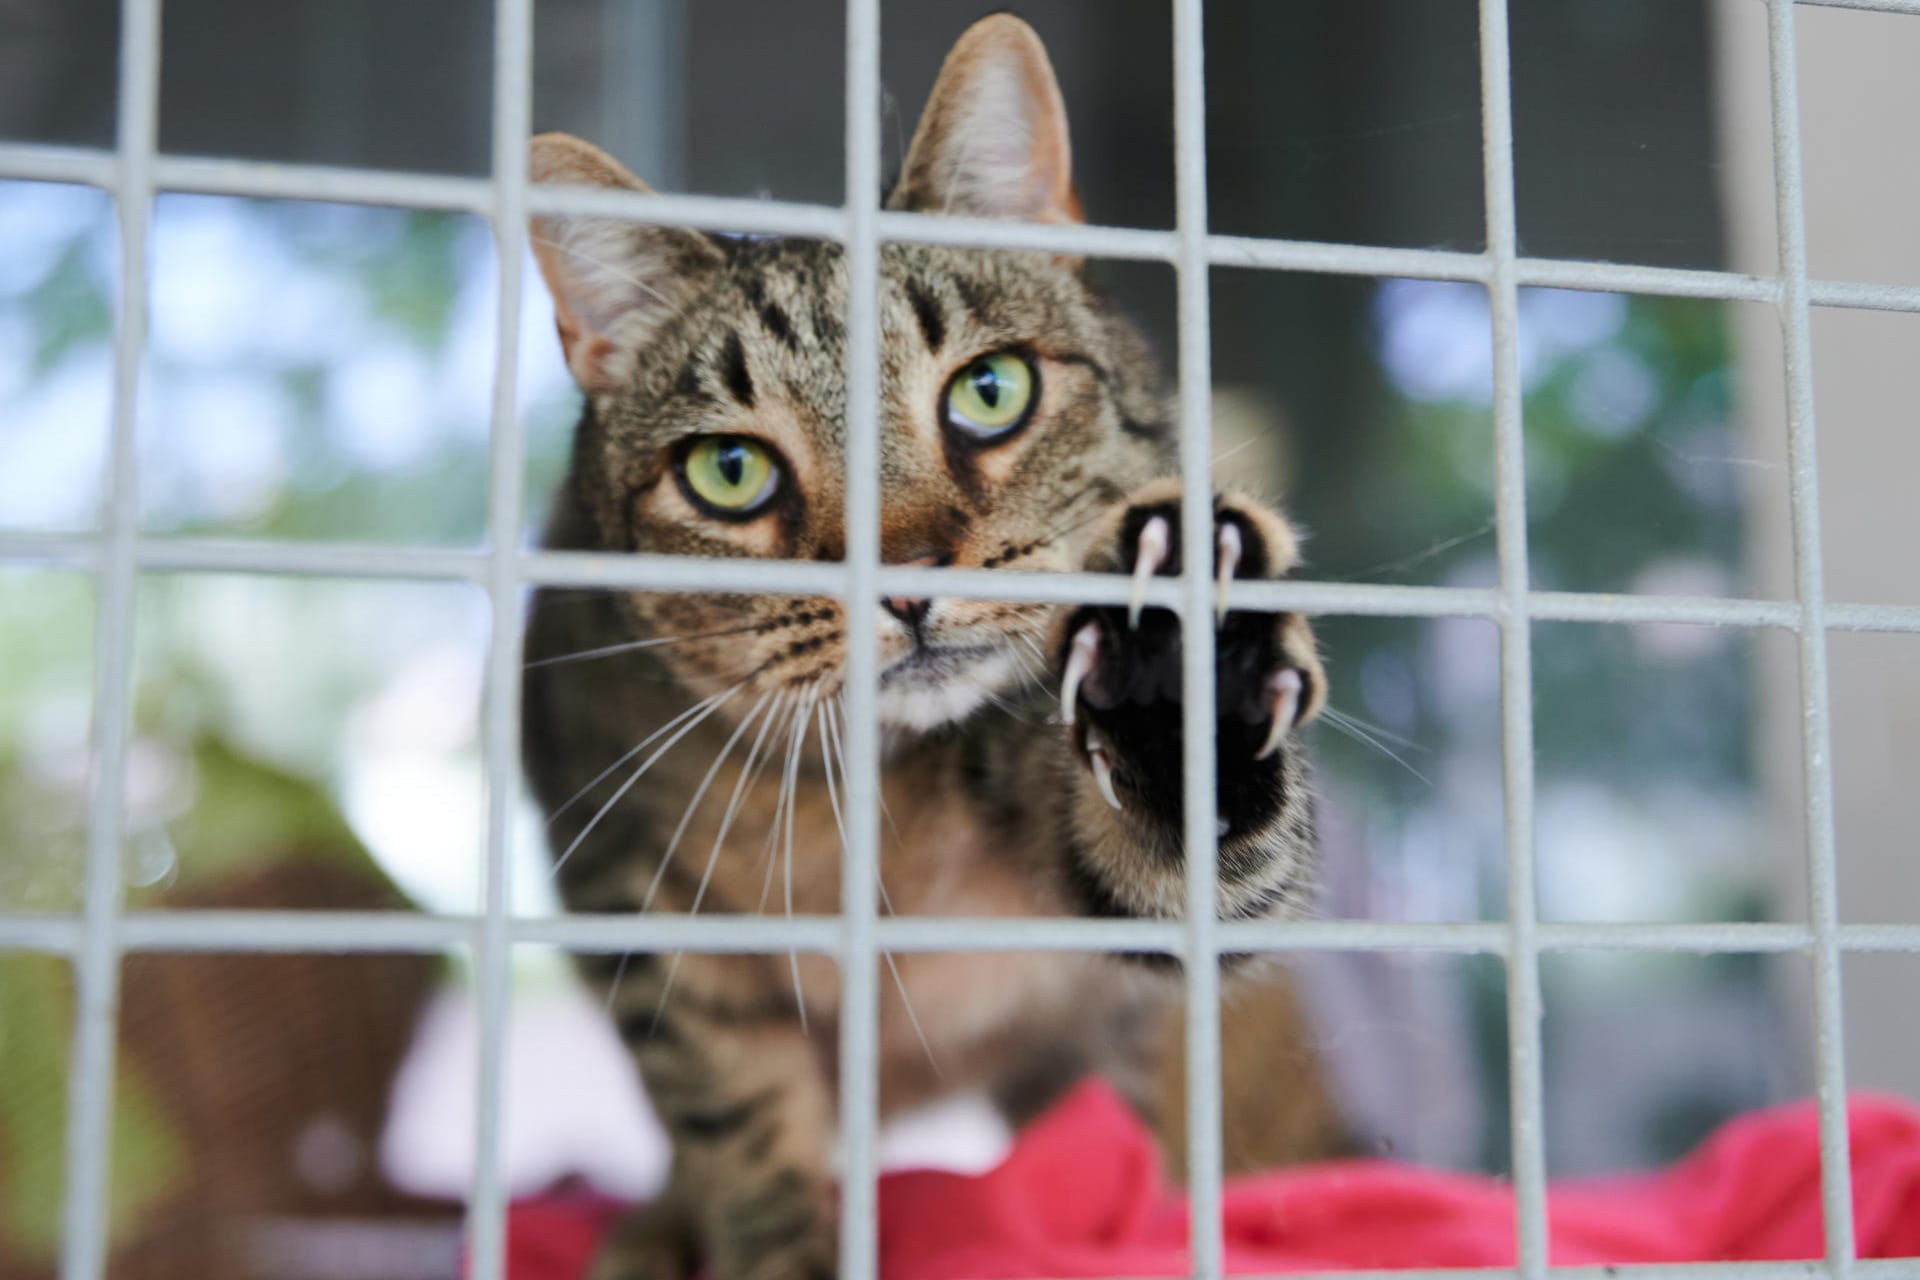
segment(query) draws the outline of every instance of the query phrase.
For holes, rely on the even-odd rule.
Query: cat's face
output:
[[[571,367],[589,401],[574,452],[572,492],[585,541],[599,550],[838,561],[844,549],[847,270],[841,247],[813,242],[727,239],[590,219],[539,219],[533,231]],[[880,526],[883,562],[1042,570],[1069,568],[1093,518],[1130,488],[1165,470],[1171,447],[1170,414],[1140,341],[1087,287],[1077,260],[891,244],[881,254]],[[886,601],[870,618],[848,619],[838,602],[813,597],[693,593],[629,595],[622,606],[637,638],[659,639],[658,659],[691,690],[704,695],[739,687],[731,708],[742,713],[764,695],[829,696],[839,690],[847,626],[877,629],[882,722],[924,730],[956,719],[1040,671],[1049,606],[944,599]],[[890,204],[897,208],[1059,220],[1076,217],[1057,91],[1037,43],[1012,42],[945,68]],[[545,136],[533,148],[536,179],[638,188],[615,162],[575,139]]]

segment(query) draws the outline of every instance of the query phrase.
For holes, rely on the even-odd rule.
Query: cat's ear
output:
[[[887,203],[889,208],[960,215],[1057,223],[1082,221],[1080,205],[1072,184],[1069,136],[1063,101],[1048,57],[1038,35],[1021,19],[1002,12],[979,20],[964,33],[947,56],[913,138],[899,182]]]
[[[698,231],[646,226],[597,216],[541,215],[530,219],[531,246],[555,304],[556,322],[567,363],[581,389],[596,393],[618,389],[632,374],[637,350],[697,291],[702,276],[724,260],[720,248]],[[563,133],[535,136],[530,145],[530,178],[535,182],[647,192],[649,188],[614,159],[584,141]]]

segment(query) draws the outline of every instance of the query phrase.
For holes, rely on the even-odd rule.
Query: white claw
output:
[[[1228,590],[1242,555],[1242,539],[1238,526],[1230,522],[1221,525],[1218,532],[1218,543],[1216,559],[1216,625],[1222,625],[1228,612]]]
[[[1300,698],[1303,686],[1300,672],[1291,668],[1286,668],[1269,677],[1267,694],[1272,714],[1272,724],[1267,738],[1256,757],[1257,761],[1265,759],[1274,753],[1291,730],[1298,716]]]
[[[1103,736],[1097,730],[1090,727],[1087,734],[1086,745],[1089,762],[1101,794],[1110,806],[1117,810],[1122,808],[1112,780],[1110,759]]]
[[[1097,664],[1100,646],[1098,625],[1089,621],[1077,632],[1072,642],[1061,688],[1061,718],[1063,725],[1072,726],[1075,722],[1076,693],[1084,679]]]
[[[1148,583],[1164,563],[1167,557],[1170,540],[1170,529],[1164,517],[1154,516],[1145,523],[1138,537],[1128,615],[1130,629],[1137,628]]]

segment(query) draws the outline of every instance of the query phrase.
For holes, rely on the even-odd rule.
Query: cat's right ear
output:
[[[1054,223],[1082,222],[1081,208],[1072,183],[1070,145],[1064,103],[1050,62],[1038,35],[1024,21],[1006,12],[979,19],[963,33],[945,60],[907,152],[899,182],[886,203],[890,209]]]
[[[598,216],[542,215],[530,219],[532,249],[554,301],[557,327],[568,366],[580,388],[589,392],[608,392],[623,386],[633,373],[636,352],[697,290],[701,276],[724,261],[720,248],[698,231],[646,226]],[[570,134],[552,133],[535,136],[530,145],[530,178],[537,183],[648,192],[649,188],[612,157]]]

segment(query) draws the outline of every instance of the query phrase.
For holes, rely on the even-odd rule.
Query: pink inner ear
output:
[[[1057,223],[1081,221],[1080,205],[1072,186],[1070,146],[1064,105],[1043,45],[1029,26],[1008,14],[983,18],[963,35],[945,61],[915,134],[898,197],[904,205],[928,212]]]
[[[1034,204],[1027,217],[1044,222],[1081,221],[1079,200],[1072,184],[1070,142],[1064,108],[1049,66],[1022,59],[1020,65],[1027,103],[1028,127],[1027,163]]]
[[[961,107],[945,142],[948,211],[1047,222],[1079,220],[1078,202],[1072,189],[1070,148],[1064,117],[1050,69],[1021,46],[996,50],[973,68]]]

